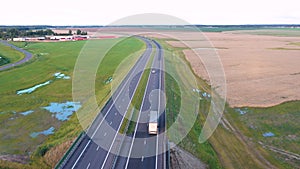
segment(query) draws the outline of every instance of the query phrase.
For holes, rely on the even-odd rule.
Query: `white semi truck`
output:
[[[157,134],[158,132],[158,112],[156,111],[150,111],[150,115],[148,127],[148,133],[151,134]]]

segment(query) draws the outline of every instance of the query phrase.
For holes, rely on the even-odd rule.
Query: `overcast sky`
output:
[[[42,1],[32,0],[10,0],[1,2],[0,18],[0,25],[106,25],[124,17],[137,14],[148,13],[159,13],[171,15],[182,19],[192,24],[213,24],[215,25],[222,24],[300,24],[300,0],[209,0],[205,1],[201,0],[150,0],[146,1],[142,0],[57,0]]]

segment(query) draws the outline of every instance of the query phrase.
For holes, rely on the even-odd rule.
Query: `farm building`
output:
[[[26,41],[26,38],[13,38],[13,41],[20,42]]]

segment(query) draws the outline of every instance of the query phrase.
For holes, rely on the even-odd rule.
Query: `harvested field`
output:
[[[208,42],[202,40],[196,41],[196,37],[201,37],[200,33],[194,32],[186,33],[183,42],[177,41],[168,41],[169,44],[175,47],[186,47],[186,44],[199,54],[201,58],[210,57],[206,54],[212,54],[211,50],[216,50],[219,55],[224,68],[227,84],[227,100],[231,106],[236,107],[248,106],[255,107],[267,107],[279,104],[283,102],[294,100],[300,100],[300,69],[299,65],[300,61],[300,46],[298,45],[300,41],[300,37],[281,37],[257,35],[238,34],[228,33],[205,33],[204,35],[208,37],[213,46]],[[201,61],[192,50],[188,49],[183,51],[187,59],[191,64],[196,74],[208,81],[210,81]]]

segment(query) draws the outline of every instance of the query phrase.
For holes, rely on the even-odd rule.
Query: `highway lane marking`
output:
[[[128,168],[128,164],[129,164],[130,157],[132,150],[136,134],[138,126],[138,123],[135,127],[134,133],[131,144],[129,152],[126,163],[125,168],[126,169]],[[151,73],[150,73],[147,80],[147,84],[145,90],[146,91],[143,97],[142,102],[139,113],[137,121],[138,122],[140,118],[142,109],[144,105],[145,99],[146,94],[148,89],[150,79]],[[153,61],[152,66],[154,63]]]
[[[122,125],[121,124],[123,123],[125,116],[123,116],[119,126],[112,141],[112,144],[111,144],[109,149],[108,152],[111,152],[111,150],[114,144],[118,133]],[[142,73],[138,80],[137,84],[133,92],[133,94],[131,98],[130,99],[129,104],[130,102],[131,104],[134,95],[138,87],[138,83],[139,84],[142,77]],[[101,169],[103,169],[106,162],[108,158],[109,154],[110,153],[107,153],[105,158],[102,164]],[[148,57],[145,65],[145,67],[148,62],[149,62],[150,58],[151,57]],[[130,105],[130,104],[127,105],[127,111],[128,109]],[[140,115],[142,113],[139,113],[139,117]],[[144,69],[141,71],[144,72]],[[141,108],[140,112],[142,110]]]
[[[144,139],[144,146],[146,143],[146,139]]]
[[[111,120],[110,125],[112,125],[112,121]]]
[[[118,113],[115,113],[115,117],[117,114]]]
[[[81,157],[88,146],[95,135],[105,119],[109,113],[107,112],[111,112],[110,111],[113,107],[115,105],[116,101],[122,93],[122,92],[127,85],[129,81],[133,75],[133,72],[137,70],[138,67],[139,69],[139,66],[136,66],[138,62],[142,62],[141,61],[140,59],[134,66],[134,68],[130,70],[131,73],[128,78],[125,82],[123,86],[119,91],[119,92],[116,97],[113,101],[113,102],[110,106],[110,107],[99,124],[94,132],[90,138],[89,142],[88,142],[83,150],[80,154],[78,158],[76,160],[73,166],[72,165],[72,169],[75,167]],[[146,50],[142,55],[142,57],[146,55],[145,52],[146,54],[148,50],[146,48]],[[150,57],[146,59],[148,63]],[[93,124],[94,122],[97,118],[96,117],[92,123]],[[92,125],[91,124],[88,130],[89,132],[89,130]],[[128,91],[129,93],[129,88]],[[152,49],[151,50],[152,52]]]
[[[108,134],[105,132],[104,135],[105,136]]]
[[[144,157],[144,156],[142,156],[141,160],[143,163]]]
[[[117,134],[119,131],[122,125],[121,124],[123,123],[125,116],[123,116],[117,131],[116,132],[116,133],[113,140],[112,141],[112,145],[111,143],[109,150],[107,151],[110,152],[114,144],[115,140],[117,136]],[[103,169],[104,166],[107,160],[109,153],[107,153],[107,154],[103,163],[101,169]],[[131,104],[134,95],[138,87],[138,85],[136,85],[136,87],[134,91],[131,100],[130,98],[130,102]],[[139,80],[137,84],[139,84],[141,79],[141,75],[139,79]],[[127,106],[127,111],[130,105],[129,103]]]
[[[159,134],[156,136],[156,152],[155,165],[155,169],[159,168],[158,167],[158,142]],[[158,85],[159,90],[161,90],[161,79],[162,81],[161,77],[161,73],[159,70],[159,85],[158,83],[159,87]],[[158,112],[160,112],[160,101],[161,103],[160,97],[160,93],[158,96]],[[157,44],[158,50],[159,53],[161,51],[159,47],[158,46]],[[160,69],[162,65],[160,61],[159,64]],[[159,129],[158,132],[159,133]]]
[[[128,78],[125,82],[123,86],[120,90],[116,97],[113,101],[113,102],[105,115],[98,126],[97,127],[92,136],[90,137],[93,138],[96,133],[103,122],[108,114],[108,113],[112,108],[115,105],[116,101],[119,97],[124,89],[127,85],[129,81],[131,78],[131,76],[133,80],[133,72],[139,67],[135,65],[137,65],[138,64],[133,65],[136,67],[129,72],[131,72],[130,76]],[[144,56],[146,52],[144,52],[142,56]],[[148,57],[147,61],[147,63],[149,59]],[[96,119],[95,117],[94,121]],[[128,91],[129,93],[129,88]],[[94,122],[93,120],[93,122],[92,125]]]
[[[86,168],[87,169],[89,169],[90,165],[90,162]]]
[[[90,139],[86,145],[77,159],[72,167],[72,169],[74,169],[74,168],[83,154],[89,144],[90,144],[91,140]]]
[[[95,150],[98,151],[100,146],[98,145],[97,149]]]

